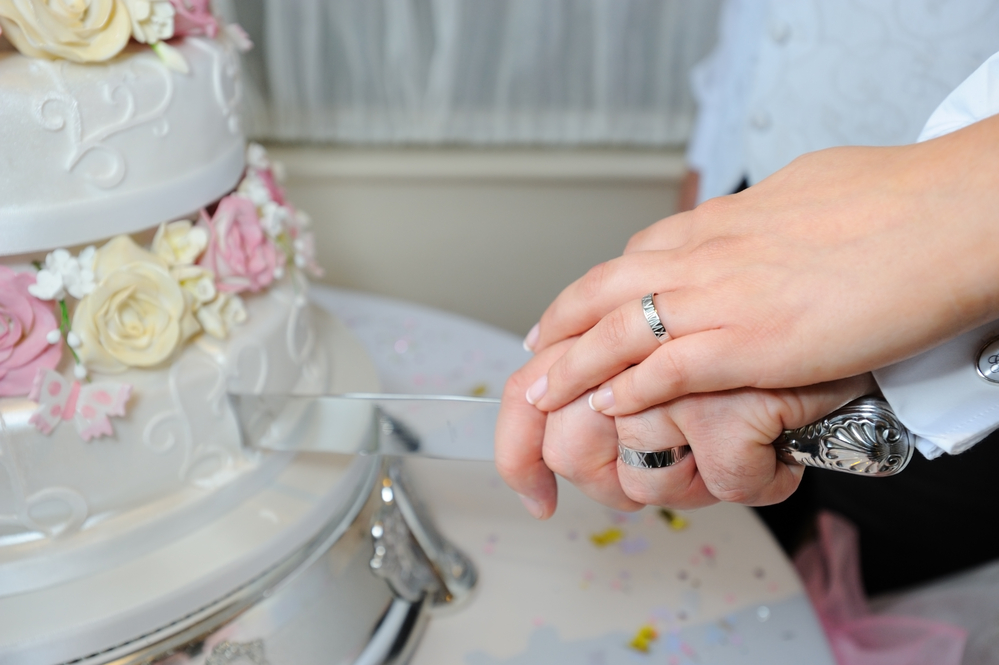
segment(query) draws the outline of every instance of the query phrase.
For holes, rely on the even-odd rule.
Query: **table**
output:
[[[469,602],[433,617],[412,664],[525,665],[560,663],[611,665],[639,663],[737,665],[834,665],[823,634],[792,567],[751,510],[730,503],[683,513],[664,512],[650,507],[636,513],[620,513],[594,503],[566,483],[559,483],[560,505],[553,519],[541,523],[531,518],[489,463],[408,459],[410,477],[446,537],[472,557],[479,569],[479,585]],[[313,300],[337,315],[359,337],[376,364],[385,392],[500,396],[506,377],[528,358],[519,340],[509,333],[453,314],[379,296],[325,287],[313,287]]]

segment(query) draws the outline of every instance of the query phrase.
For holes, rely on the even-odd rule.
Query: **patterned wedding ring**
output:
[[[655,469],[673,466],[685,458],[690,452],[690,445],[685,445],[658,451],[641,451],[628,448],[619,442],[618,446],[619,458],[623,463],[634,468]]]
[[[642,306],[645,317],[655,336],[661,343],[669,339],[669,335],[666,330],[657,311],[653,300],[655,293],[650,293],[642,298]]]

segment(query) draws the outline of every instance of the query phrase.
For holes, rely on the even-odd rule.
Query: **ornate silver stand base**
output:
[[[317,665],[331,663],[353,663],[357,665],[396,665],[408,662],[434,608],[455,605],[469,596],[477,578],[473,564],[437,532],[425,511],[406,486],[401,463],[386,461],[369,497],[361,497],[352,521],[331,523],[294,555],[209,607],[113,650],[74,661],[74,665]]]

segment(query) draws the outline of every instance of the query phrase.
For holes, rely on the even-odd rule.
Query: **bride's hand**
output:
[[[528,399],[544,411],[556,410],[599,385],[591,405],[609,416],[633,413],[686,394],[746,387],[773,388],[809,385],[866,372],[916,354],[999,315],[999,245],[992,243],[999,200],[999,139],[999,118],[991,118],[943,137],[917,145],[886,148],[837,148],[807,155],[743,193],[711,200],[692,211],[669,217],[634,237],[624,256],[597,267],[566,289],[549,308],[529,341],[538,352],[569,336],[581,337],[528,391]],[[640,300],[648,292],[658,293],[654,301],[671,339],[660,345],[643,315]]]

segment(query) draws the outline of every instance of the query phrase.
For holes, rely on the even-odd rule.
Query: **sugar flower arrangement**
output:
[[[213,38],[223,33],[242,51],[252,46],[245,32],[238,25],[225,25],[212,13],[209,0],[76,0],[72,2],[45,2],[29,0],[0,0],[0,32],[21,52],[32,57],[68,60],[81,63],[106,61],[122,51],[130,39],[149,45],[170,68],[186,73],[189,67],[180,52],[166,42],[172,38],[199,35]]]
[[[88,380],[89,373],[116,374],[131,368],[148,368],[166,363],[185,342],[200,333],[223,339],[248,317],[240,294],[261,292],[291,269],[317,276],[321,275],[314,256],[314,242],[307,217],[286,202],[275,168],[260,145],[249,145],[246,172],[236,191],[220,200],[212,213],[202,209],[197,220],[180,220],[160,225],[149,248],[139,247],[130,236],[117,236],[99,248],[88,247],[74,256],[63,248],[49,253],[34,274],[0,266],[0,397],[27,396],[43,405],[31,420],[46,433],[61,419],[75,416],[83,438],[111,433],[109,422],[89,423],[67,405],[47,404],[60,395],[69,395],[75,405],[80,394],[97,400],[91,412],[103,415],[97,407],[103,394],[109,404],[117,404],[121,416],[127,396],[124,385],[112,384],[81,388],[79,381]],[[55,370],[67,348],[73,357],[75,382],[69,387]]]

